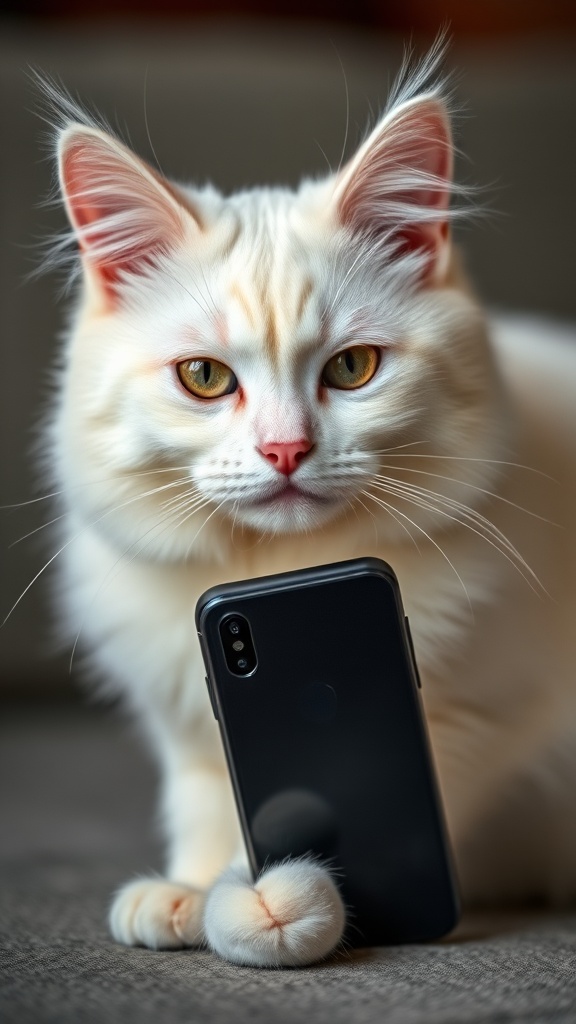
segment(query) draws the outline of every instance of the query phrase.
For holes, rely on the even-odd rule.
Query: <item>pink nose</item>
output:
[[[297,468],[299,464],[313,446],[308,440],[304,439],[296,442],[280,442],[267,444],[257,448],[260,452],[274,467],[279,472],[288,476],[292,474]]]

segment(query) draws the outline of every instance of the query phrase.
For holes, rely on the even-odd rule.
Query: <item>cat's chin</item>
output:
[[[236,520],[252,528],[268,534],[291,534],[311,531],[324,525],[338,515],[342,510],[343,504],[340,498],[317,495],[288,484],[283,490],[272,495],[263,497],[240,507],[236,514]]]

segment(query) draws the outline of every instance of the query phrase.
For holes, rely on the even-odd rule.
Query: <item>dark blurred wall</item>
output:
[[[576,6],[572,0],[342,0],[338,3],[328,0],[162,0],[24,0],[4,0],[3,13],[29,18],[88,20],[132,16],[140,18],[190,18],[209,17],[307,20],[340,22],[387,31],[393,30],[405,33],[436,33],[441,26],[448,25],[455,36],[462,34],[475,35],[520,34],[528,32],[576,30]]]

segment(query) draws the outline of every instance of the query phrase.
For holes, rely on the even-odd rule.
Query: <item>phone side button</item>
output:
[[[417,664],[411,632],[408,616],[405,616],[405,621],[406,629],[411,655],[414,672],[418,688],[422,688],[421,680]]]
[[[212,687],[208,676],[206,674],[205,680],[207,687],[214,718],[218,721],[218,715],[215,701]]]

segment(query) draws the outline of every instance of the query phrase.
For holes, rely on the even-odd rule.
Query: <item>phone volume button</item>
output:
[[[209,696],[214,717],[218,722],[218,716],[216,704],[212,687],[209,677],[206,674],[205,679]]]
[[[410,627],[408,616],[405,616],[405,624],[411,656],[414,673],[418,687],[418,688],[422,688],[421,680],[416,660],[413,642]]]

